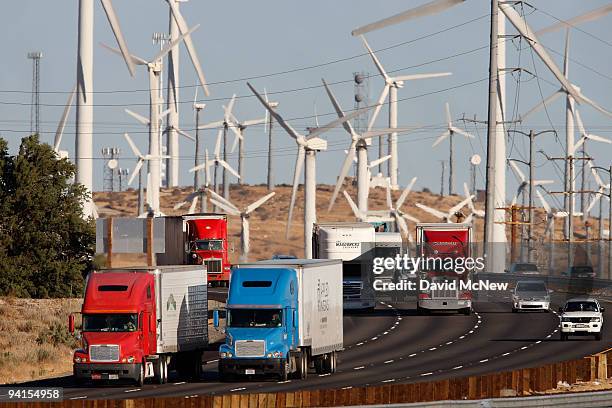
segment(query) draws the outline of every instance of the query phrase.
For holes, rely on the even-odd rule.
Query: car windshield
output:
[[[280,327],[282,324],[282,310],[278,309],[230,309],[228,312],[228,327],[241,327],[243,328],[248,327],[267,328]]]
[[[574,301],[572,302],[568,302],[565,307],[565,312],[580,312],[578,311],[594,312],[598,311],[597,304],[593,302],[583,301]]]
[[[536,271],[538,270],[536,265],[534,264],[516,264],[514,270],[518,272],[531,271]]]
[[[547,290],[545,284],[542,282],[520,282],[517,284],[516,291],[519,292],[546,292]]]
[[[197,240],[196,239],[195,244],[197,250],[210,250],[219,251],[223,250],[223,241],[221,240]]]
[[[589,266],[577,266],[579,267],[574,266],[573,268],[572,266],[572,273],[589,273],[593,272],[593,268]]]
[[[138,326],[138,318],[137,314],[85,314],[83,317],[83,331],[90,332],[133,332],[137,330]]]

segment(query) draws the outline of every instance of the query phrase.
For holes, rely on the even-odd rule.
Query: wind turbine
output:
[[[462,217],[464,215],[459,211],[475,197],[471,195],[465,199],[449,209],[446,213],[419,203],[415,204],[417,207],[442,220],[448,223],[452,223],[452,216],[458,217],[460,213]]]
[[[365,214],[368,210],[368,201],[370,177],[370,170],[372,164],[368,165],[368,161],[367,146],[371,144],[371,138],[383,136],[392,132],[402,131],[408,129],[383,129],[375,131],[368,131],[358,134],[349,121],[343,123],[343,127],[351,138],[351,143],[348,149],[329,204],[328,213],[334,204],[338,194],[351,167],[355,156],[357,156],[357,201],[359,210]],[[335,110],[339,118],[345,117],[345,114],[334,95],[324,79],[322,79],[323,84]],[[391,155],[381,158],[373,162],[374,166],[391,158]]]
[[[401,211],[401,208],[415,183],[418,177],[413,177],[411,181],[402,193],[394,205],[393,204],[391,194],[391,186],[388,186],[386,190],[386,196],[387,206],[391,216],[395,219],[397,229],[407,238],[410,243],[415,242],[412,234],[408,229],[406,221],[407,220],[417,223],[421,222],[418,219],[408,214]]]
[[[509,165],[520,180],[521,182],[512,200],[511,205],[515,205],[517,201],[519,195],[522,195],[523,205],[525,204],[525,192],[531,181],[527,179],[524,173],[520,169],[516,163],[516,159],[508,159]],[[554,183],[554,180],[533,180],[532,184],[534,187]]]
[[[124,137],[138,160],[132,173],[128,181],[128,185],[132,184],[132,183],[137,174],[139,177],[139,202],[142,202],[142,168],[145,161],[150,162],[155,159],[160,160],[163,158],[167,158],[170,156],[155,156],[151,154],[143,155],[126,132],[124,133]],[[153,187],[150,182],[151,178],[151,174],[147,174],[147,202],[157,217],[158,216],[163,215],[160,210],[156,210],[151,206],[151,202],[153,193]],[[139,207],[139,215],[143,215]]]
[[[466,219],[465,222],[469,223],[472,219],[475,216],[479,218],[483,218],[485,214],[484,210],[480,210],[475,208],[473,201],[474,196],[470,191],[468,186],[465,182],[463,186],[464,188],[464,193],[466,198],[469,198],[468,204],[468,208],[469,206],[471,212]]]
[[[229,172],[239,179],[240,179],[240,175],[223,159],[221,157],[221,139],[223,136],[223,128],[218,131],[215,147],[214,154],[214,159],[212,162],[208,160],[208,153],[206,152],[205,162],[201,164],[190,169],[189,172],[193,172],[205,169],[207,181],[209,184],[209,168],[214,164],[215,167],[213,179],[214,187],[214,191],[218,193],[217,176],[218,167],[222,166],[225,172],[226,169],[229,175]]]
[[[554,256],[555,234],[555,218],[563,218],[567,217],[568,213],[566,212],[554,212],[542,195],[539,190],[535,190],[536,194],[542,205],[546,213],[547,220],[544,235],[549,237],[549,263],[548,267],[549,273],[550,276],[554,266]]]
[[[143,117],[133,112],[125,110],[143,124],[148,124],[149,130],[149,153],[150,159],[148,163],[150,182],[152,191],[146,195],[151,199],[147,202],[154,213],[160,213],[159,192],[161,185],[161,153],[159,136],[160,134],[160,110],[161,102],[158,88],[159,80],[162,70],[162,61],[169,51],[199,27],[199,25],[197,25],[169,43],[156,55],[149,61],[131,54],[127,56],[133,64],[146,66],[148,72],[149,80],[150,105],[149,108],[149,119]],[[104,47],[115,53],[121,54],[121,51],[107,46],[103,44]]]
[[[68,117],[70,113],[71,107],[76,93],[77,87],[75,86],[69,95],[67,102],[65,106],[56,131],[53,145],[53,149],[60,158],[68,158],[68,152],[64,150],[60,150],[60,146],[62,139],[63,134]]]
[[[321,127],[309,130],[306,136],[299,133],[280,116],[256,90],[251,84],[247,82],[248,86],[262,104],[286,132],[295,140],[297,147],[297,158],[294,171],[293,184],[286,231],[287,238],[289,235],[296,195],[302,168],[304,165],[304,236],[305,258],[312,258],[312,233],[313,225],[316,221],[316,154],[318,151],[327,150],[327,141],[318,136],[341,124],[346,122],[361,114],[369,109],[369,107],[357,110],[348,115],[337,119]]]
[[[563,72],[558,68],[538,38],[538,33],[533,31],[527,23],[509,3],[500,3],[499,8],[506,16],[519,33],[529,44],[533,50],[561,84],[561,89],[541,102],[521,117],[523,119],[563,94],[566,94],[566,157],[575,156],[574,148],[575,144],[574,137],[574,107],[576,101],[580,104],[585,103],[612,118],[612,114],[582,94],[580,88],[569,82],[569,28],[566,32]],[[565,192],[575,191],[575,180],[570,180],[569,174],[575,174],[573,160],[566,160],[564,179]],[[569,212],[570,199],[573,207],[574,195],[572,193],[564,195],[564,209]],[[564,232],[566,237],[573,236],[573,232],[569,230],[570,225],[569,217],[565,224]],[[552,30],[544,29],[540,34]],[[580,18],[575,21],[580,23]]]
[[[449,139],[449,195],[453,195],[454,189],[454,185],[453,160],[454,156],[453,147],[453,136],[457,134],[461,135],[467,138],[475,138],[472,134],[466,132],[461,129],[454,126],[452,122],[450,111],[449,103],[447,101],[445,105],[447,124],[447,130],[439,136],[437,140],[432,144],[432,148],[436,146],[448,137]]]
[[[207,204],[206,193],[209,189],[210,185],[210,168],[217,162],[214,160],[209,160],[208,148],[205,151],[204,163],[200,164],[189,170],[192,172],[198,172],[202,169],[204,169],[204,173],[205,181],[204,186],[197,186],[192,193],[188,195],[185,199],[174,206],[175,211],[179,209],[189,202],[191,203],[188,213],[191,214],[195,212],[198,199],[199,199],[201,203],[200,212],[207,212]]]
[[[170,110],[167,119],[167,130],[166,128],[168,152],[170,157],[168,169],[168,186],[175,187],[179,185],[179,179],[180,163],[178,128],[179,130],[179,92],[180,88],[179,71],[179,47],[177,43],[170,51],[168,55],[167,84],[167,103],[166,108]],[[184,0],[166,0],[169,6],[169,28],[170,40],[178,38],[181,34],[178,21],[180,20],[184,29],[183,33],[188,31],[187,26],[180,12],[179,6]],[[208,88],[202,71],[196,51],[190,36],[186,36],[185,40],[187,51],[195,65],[198,78],[206,96],[209,96]]]
[[[604,195],[605,190],[610,190],[610,184],[606,184],[604,183],[594,167],[591,159],[587,163],[590,169],[594,179],[599,187],[598,191],[592,199],[585,211],[586,214],[589,214],[592,209],[599,200],[601,199],[602,195],[606,197],[609,201],[610,198],[605,194]]]
[[[78,15],[78,35],[76,77],[77,86],[75,144],[75,160],[76,168],[75,181],[85,187],[88,193],[93,191],[93,107],[93,72],[94,0],[79,0]],[[111,0],[100,0],[110,26],[116,39],[131,76],[134,76],[134,65],[132,61],[116,15]],[[84,203],[83,210],[85,218],[95,213],[95,206],[91,198]]]
[[[228,115],[231,121],[233,128],[239,130],[235,134],[234,142],[230,151],[232,153],[234,152],[237,145],[239,150],[238,168],[238,172],[240,176],[239,183],[243,185],[244,179],[244,168],[245,170],[244,161],[244,143],[245,131],[247,127],[267,123],[267,118],[247,120],[240,122],[233,113],[230,112]]]
[[[389,129],[397,128],[397,91],[404,86],[404,81],[442,77],[452,75],[451,72],[427,74],[399,75],[401,76],[390,77],[370,47],[364,36],[360,36],[363,42],[379,72],[385,82],[383,89],[375,106],[375,109],[371,117],[367,130],[371,130],[388,94],[389,112]],[[397,143],[397,132],[390,132],[388,142],[388,152],[391,156],[391,160],[388,163],[388,173],[391,183],[391,188],[398,189],[398,166]],[[382,148],[383,144],[382,139],[379,139],[379,157],[382,157]]]
[[[241,220],[241,248],[242,250],[241,261],[247,261],[250,247],[249,226],[249,222],[250,214],[266,202],[276,194],[274,191],[256,201],[242,210],[238,209],[235,205],[221,196],[211,191],[212,198],[211,202],[228,213],[235,216],[240,216]]]

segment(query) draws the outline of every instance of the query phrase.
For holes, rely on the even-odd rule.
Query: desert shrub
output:
[[[56,321],[51,324],[48,328],[40,332],[36,340],[37,344],[41,346],[45,344],[50,344],[56,347],[60,345],[65,345],[71,348],[74,348],[78,347],[78,343],[76,339],[69,333],[67,328],[65,324]]]

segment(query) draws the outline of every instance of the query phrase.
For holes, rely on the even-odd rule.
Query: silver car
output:
[[[512,297],[512,312],[515,313],[522,310],[527,310],[531,311],[536,310],[541,310],[548,311],[550,304],[550,292],[543,281],[537,281],[532,280],[528,281],[518,281],[514,290]]]

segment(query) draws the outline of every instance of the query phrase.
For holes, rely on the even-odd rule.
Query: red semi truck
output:
[[[213,286],[228,286],[230,275],[231,265],[229,261],[229,244],[227,234],[227,218],[226,214],[205,213],[205,214],[184,215],[183,218],[187,227],[187,236],[189,248],[189,255],[192,259],[192,263],[205,264],[207,268],[208,276],[208,282]]]
[[[82,307],[82,329],[81,333],[82,347],[74,352],[73,361],[74,376],[77,382],[104,380],[131,380],[142,386],[146,378],[152,378],[159,384],[167,382],[169,368],[175,368],[182,377],[199,378],[201,371],[201,358],[203,350],[208,346],[208,321],[206,268],[199,265],[182,265],[119,269],[111,269],[91,272],[88,276],[84,300]],[[69,316],[69,329],[72,334],[75,330],[74,315]]]
[[[472,291],[461,288],[460,282],[466,282],[469,278],[469,272],[465,266],[465,262],[471,255],[472,231],[471,224],[435,223],[421,223],[416,226],[417,238],[417,251],[422,260],[419,272],[417,311],[420,315],[432,311],[456,311],[468,315],[472,312]]]

